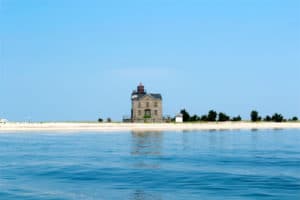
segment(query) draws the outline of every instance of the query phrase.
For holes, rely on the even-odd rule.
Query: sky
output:
[[[187,109],[191,114],[204,114],[211,109],[231,115],[240,115],[247,120],[252,109],[258,110],[261,115],[272,114],[277,111],[287,117],[300,116],[300,0],[127,0],[112,0],[108,1],[90,0],[81,1],[73,0],[0,0],[0,118],[5,118],[11,121],[90,121],[110,117],[114,120],[121,120],[124,115],[130,116],[131,103],[130,96],[132,91],[142,81],[148,92],[161,93],[163,97],[163,114],[173,116],[183,108]]]

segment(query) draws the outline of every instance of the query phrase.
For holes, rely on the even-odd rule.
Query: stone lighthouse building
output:
[[[162,98],[161,94],[149,93],[146,92],[143,85],[141,84],[140,83],[136,90],[133,91],[131,97],[132,102],[131,117],[132,122],[162,122],[163,119],[162,114]]]

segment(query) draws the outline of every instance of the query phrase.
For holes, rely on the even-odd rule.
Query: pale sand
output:
[[[65,132],[90,132],[88,131],[97,132],[114,132],[133,131],[137,132],[150,131],[182,131],[205,130],[235,130],[244,129],[248,130],[255,129],[300,129],[300,122],[286,122],[282,123],[266,122],[260,122],[256,123],[250,122],[220,122],[198,123],[184,123],[180,124],[170,123],[147,124],[139,123],[64,123],[60,122],[52,123],[16,123],[12,123],[0,124],[0,132],[41,132],[45,131],[48,132],[54,131]]]

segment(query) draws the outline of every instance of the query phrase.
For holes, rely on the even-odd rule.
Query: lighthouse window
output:
[[[151,110],[150,109],[146,109],[144,115],[145,113],[144,117],[145,115],[145,118],[151,118]]]

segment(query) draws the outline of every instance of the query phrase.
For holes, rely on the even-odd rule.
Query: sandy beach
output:
[[[182,131],[205,130],[232,130],[271,129],[300,129],[300,122],[286,122],[282,123],[266,122],[260,122],[256,123],[250,122],[222,122],[200,123],[180,123],[182,124],[168,123],[147,124],[141,123],[76,123],[72,122],[68,123],[63,122],[43,123],[24,123],[12,122],[10,123],[0,124],[0,132],[45,132],[53,131],[70,132],[87,132],[91,131],[96,132],[102,132],[137,131]]]

